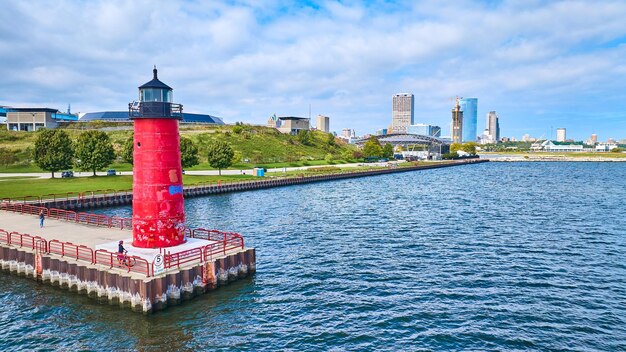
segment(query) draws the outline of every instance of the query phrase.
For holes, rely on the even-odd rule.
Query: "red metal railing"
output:
[[[244,239],[240,234],[232,232],[225,232],[217,230],[212,230],[201,228],[193,229],[191,237],[196,238],[208,240],[219,241],[223,242],[224,253],[229,249],[240,247],[240,248],[244,248]]]
[[[60,209],[52,208],[51,209],[50,207],[48,216],[51,218],[62,220],[71,221],[77,222],[77,213],[73,211]]]
[[[95,250],[94,257],[94,264],[98,264],[108,266],[111,268],[116,267],[124,268],[129,272],[134,272],[146,275],[148,277],[150,277],[153,271],[153,265],[143,258],[138,256],[125,256],[126,263],[119,255],[119,253],[111,252],[103,249]],[[130,261],[135,261],[134,265],[129,265]]]
[[[0,229],[0,243],[3,243],[9,245],[11,244],[9,231],[8,232],[4,230]]]
[[[85,261],[90,263],[94,263],[94,253],[93,249],[83,245],[77,245],[70,242],[62,242],[54,239],[48,242],[48,249],[47,253],[56,254],[60,255],[64,258],[66,256],[78,260]]]
[[[70,221],[90,225],[104,227],[114,227],[122,229],[132,229],[132,220],[128,218],[110,217],[106,215],[100,214],[87,213],[83,212],[79,213],[62,209],[42,207],[23,203],[5,202],[0,202],[0,210],[4,210],[14,212],[31,215],[36,215],[43,211],[45,216],[56,219]]]
[[[175,267],[180,268],[180,265],[188,263],[195,262],[201,263],[203,260],[203,248],[194,248],[189,250],[183,251],[176,253],[169,253],[165,254],[164,259],[164,268],[170,268]]]

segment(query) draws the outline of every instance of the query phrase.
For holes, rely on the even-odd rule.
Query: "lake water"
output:
[[[526,350],[626,350],[626,163],[488,163],[189,199],[186,203],[189,226],[239,231],[257,251],[257,272],[254,277],[226,286],[172,309],[146,317],[0,272],[0,350],[47,349],[78,350],[286,350],[301,351]],[[112,214],[128,216],[129,208],[100,210]]]

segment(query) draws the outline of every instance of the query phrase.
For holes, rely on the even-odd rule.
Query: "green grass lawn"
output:
[[[14,198],[26,196],[42,196],[50,194],[65,194],[70,191],[75,194],[81,192],[99,190],[128,190],[132,189],[132,176],[97,176],[95,177],[82,177],[66,178],[44,179],[33,179],[25,180],[21,178],[17,179],[5,178],[0,182],[0,198]],[[202,183],[213,183],[252,179],[254,177],[250,175],[233,175],[213,176],[191,175],[183,175],[183,181],[185,185],[196,185]]]

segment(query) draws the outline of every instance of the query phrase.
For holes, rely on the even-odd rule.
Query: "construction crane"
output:
[[[455,106],[452,110],[452,128],[451,135],[453,143],[462,143],[463,116],[463,112],[460,107],[459,100],[459,96],[456,96],[455,101],[456,102]],[[460,99],[463,99],[462,96]]]

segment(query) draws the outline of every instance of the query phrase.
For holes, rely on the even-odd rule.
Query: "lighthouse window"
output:
[[[137,146],[140,147],[141,147],[141,143],[139,142],[137,142]]]

